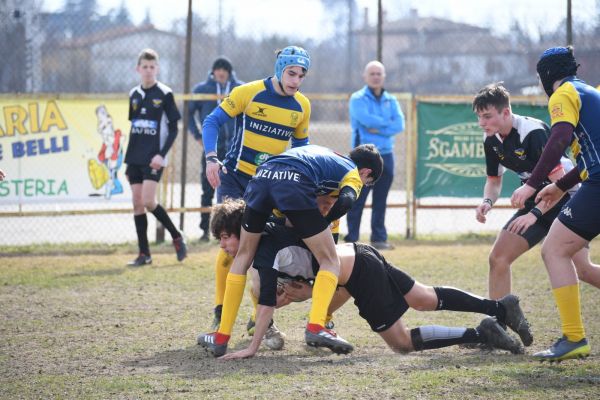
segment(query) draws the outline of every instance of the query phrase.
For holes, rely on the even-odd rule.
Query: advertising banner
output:
[[[128,109],[127,99],[119,100],[67,100],[53,99],[41,100],[33,99],[0,99],[0,167],[8,177],[0,184],[0,204],[46,203],[51,202],[130,201],[131,195],[125,175],[124,155],[129,132]]]
[[[419,102],[417,106],[418,131],[417,168],[415,187],[416,198],[441,196],[450,197],[482,197],[486,177],[485,157],[483,144],[484,138],[483,130],[478,126],[477,117],[473,112],[470,104],[452,104]],[[547,108],[543,106],[512,104],[512,111],[517,114],[537,118],[549,123]],[[520,182],[516,174],[508,170],[503,177],[502,197],[509,197]]]

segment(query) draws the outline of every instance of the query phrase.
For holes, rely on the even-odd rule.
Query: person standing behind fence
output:
[[[153,49],[145,49],[139,54],[136,70],[140,76],[142,82],[129,92],[129,117],[131,128],[125,159],[127,166],[126,175],[131,186],[133,204],[134,218],[138,240],[139,254],[137,258],[130,262],[129,266],[139,267],[152,262],[147,235],[147,222],[146,210],[150,211],[169,232],[172,237],[178,261],[182,261],[187,255],[186,245],[181,233],[177,230],[164,208],[156,200],[157,186],[167,162],[166,155],[173,144],[178,133],[177,122],[181,117],[174,100],[172,90],[161,82],[157,81],[159,56]]]
[[[228,96],[231,90],[244,83],[237,79],[231,63],[228,58],[221,56],[216,59],[213,63],[211,71],[206,81],[197,84],[193,89],[193,94],[212,94],[218,97],[216,100],[198,100],[190,102],[189,121],[190,132],[203,148],[203,141],[201,129],[205,119],[221,102],[223,97]],[[229,147],[235,126],[235,120],[230,120],[221,126],[218,136],[217,145],[217,155],[220,160],[224,159],[226,151]],[[202,190],[201,201],[201,207],[210,207],[216,190],[209,184],[206,174],[206,155],[202,149],[201,169],[200,176]],[[202,241],[209,241],[210,234],[209,229],[210,212],[202,212],[199,226],[203,233],[200,239]]]
[[[394,175],[394,158],[393,151],[395,135],[404,131],[405,122],[403,114],[396,98],[384,89],[385,73],[385,66],[378,61],[371,61],[366,65],[363,75],[366,85],[361,89],[353,93],[350,100],[349,110],[352,132],[352,148],[362,144],[374,144],[379,151],[384,161],[384,168],[381,177],[373,187],[371,226],[371,244],[378,250],[394,248],[387,241],[387,233],[385,225],[385,218],[388,194],[391,187]],[[370,191],[370,187],[365,187],[354,205],[347,215],[348,233],[343,239],[347,242],[355,242],[359,239],[361,219],[366,200]]]

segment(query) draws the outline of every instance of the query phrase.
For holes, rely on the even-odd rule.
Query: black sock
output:
[[[148,223],[146,213],[138,215],[134,215],[134,219],[138,241],[139,252],[147,256],[150,256],[149,243],[148,244],[147,231]]]
[[[157,219],[169,232],[172,238],[175,239],[181,237],[181,233],[177,229],[168,215],[165,209],[159,204],[158,204],[156,208],[151,212]]]
[[[505,316],[505,311],[503,306],[498,301],[486,299],[458,289],[450,287],[433,287],[438,297],[438,304],[435,310],[444,310],[468,312],[479,313],[498,317],[499,320],[503,321]]]
[[[484,338],[477,329],[473,328],[445,327],[446,326],[421,326],[410,331],[413,348],[417,351],[446,347],[459,344],[474,343],[484,343]]]

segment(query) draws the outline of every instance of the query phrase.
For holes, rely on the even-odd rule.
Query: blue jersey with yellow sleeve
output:
[[[326,195],[337,196],[342,188],[347,186],[353,188],[358,196],[363,186],[357,167],[351,159],[341,155],[325,147],[314,145],[308,145],[291,149],[279,155],[271,157],[267,162],[294,166],[296,170],[312,180],[317,187],[316,195]]]
[[[565,79],[558,89],[550,96],[548,107],[551,118],[551,124],[553,125],[559,122],[566,122],[574,126],[574,138],[571,144],[571,150],[577,162],[577,166],[583,181],[591,177],[600,180],[600,121],[597,117],[600,113],[600,91],[573,76]]]
[[[271,77],[263,80],[254,81],[237,87],[222,101],[219,107],[231,118],[236,118],[236,128],[230,149],[226,155],[224,163],[228,169],[238,171],[250,176],[255,174],[257,166],[266,161],[269,156],[279,154],[285,151],[291,138],[298,140],[306,140],[308,136],[308,131],[311,108],[309,100],[298,91],[292,96],[283,96],[278,94],[273,87]]]

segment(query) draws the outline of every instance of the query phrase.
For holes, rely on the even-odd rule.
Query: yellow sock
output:
[[[215,306],[224,304],[223,302],[225,291],[227,276],[230,270],[233,261],[233,257],[229,255],[222,249],[220,249],[217,255],[215,266],[215,281],[216,286],[215,295]]]
[[[309,316],[309,323],[324,326],[328,312],[329,305],[332,299],[336,289],[338,280],[337,276],[331,272],[327,271],[319,271],[315,279],[315,282],[313,287],[312,304],[311,310]]]
[[[255,296],[253,291],[251,287],[249,291],[253,306],[253,310],[251,316],[252,321],[256,321],[256,316],[258,303],[259,299]]]
[[[225,292],[220,326],[217,332],[223,334],[230,336],[233,329],[234,324],[243,296],[246,280],[246,275],[241,275],[230,273],[227,276]]]
[[[577,342],[586,337],[581,315],[580,300],[579,285],[576,284],[553,289],[553,293],[558,307],[562,325],[562,331],[569,341]]]

